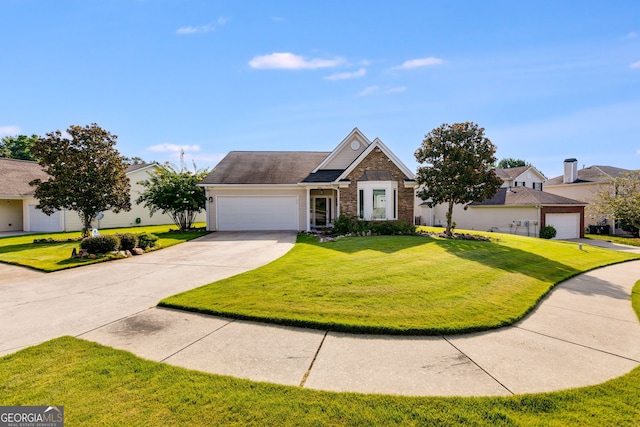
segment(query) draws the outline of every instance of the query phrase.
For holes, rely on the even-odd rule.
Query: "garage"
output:
[[[49,216],[44,213],[34,205],[29,205],[29,217],[30,231],[45,232],[57,232],[62,231],[61,211],[57,211]]]
[[[292,230],[299,230],[298,196],[217,196],[216,201],[217,207],[216,211],[217,223],[217,229],[221,231]]]
[[[580,237],[580,213],[547,213],[545,219],[545,225],[551,225],[556,229],[557,233],[555,239],[572,239]]]

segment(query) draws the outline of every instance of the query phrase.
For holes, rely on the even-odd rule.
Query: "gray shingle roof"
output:
[[[200,184],[208,185],[237,184],[296,184],[301,182],[331,153],[327,152],[286,152],[264,151],[231,151],[220,161],[213,172],[207,175]]]
[[[321,183],[332,182],[336,180],[344,171],[344,169],[321,169],[314,173],[309,174],[302,182],[317,183]]]
[[[481,202],[473,202],[468,205],[472,206],[520,206],[543,205],[585,205],[585,203],[575,200],[538,190],[526,187],[515,187],[513,188],[501,188],[494,197],[485,200]]]
[[[596,165],[585,168],[578,169],[577,180],[572,183],[564,185],[569,185],[577,183],[605,183],[609,182],[613,179],[622,177],[627,173],[632,172],[631,170],[609,166],[601,166]],[[563,185],[563,175],[549,179],[545,183],[545,185]]]
[[[47,180],[49,176],[45,173],[37,162],[4,158],[0,158],[0,195],[11,196],[17,196],[30,195],[35,192],[35,187],[30,186],[29,182],[35,179]]]
[[[506,168],[495,168],[496,175],[500,178],[504,180],[509,179],[514,179],[532,166],[520,166],[522,167]]]

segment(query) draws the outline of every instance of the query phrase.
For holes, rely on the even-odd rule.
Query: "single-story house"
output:
[[[208,201],[207,208],[207,229],[212,230],[285,230],[308,231],[330,226],[339,215],[358,217],[374,221],[405,221],[413,223],[416,197],[415,192],[416,183],[414,173],[403,164],[380,139],[370,140],[356,127],[332,152],[283,151],[233,151],[223,158],[213,171],[204,178],[200,185],[205,188]]]
[[[574,158],[564,160],[564,174],[545,181],[545,191],[554,194],[578,200],[586,204],[585,212],[586,222],[587,226],[603,225],[607,227],[608,231],[613,233],[625,234],[625,232],[616,228],[615,221],[611,218],[603,217],[594,210],[591,204],[601,191],[614,191],[612,183],[614,179],[623,177],[632,170],[608,166],[591,166],[578,169],[578,161]]]
[[[472,202],[466,205],[454,205],[453,218],[457,229],[491,231],[537,237],[541,228],[547,225],[553,225],[557,231],[556,239],[566,239],[584,237],[584,208],[586,203],[542,191],[544,175],[531,165],[507,169],[496,169],[496,175],[503,179],[503,184],[494,197],[480,202]],[[446,225],[446,205],[437,205],[430,209],[424,201],[420,206],[421,223],[425,225],[442,226]]]
[[[20,231],[43,232],[74,231],[82,229],[82,224],[78,215],[75,211],[60,210],[55,212],[51,215],[47,215],[37,208],[38,201],[34,196],[35,188],[29,185],[30,181],[39,178],[43,180],[48,179],[48,175],[44,172],[37,162],[0,158],[0,231]],[[171,218],[158,212],[151,217],[149,210],[142,205],[137,205],[135,201],[144,189],[138,182],[146,180],[155,169],[162,166],[156,164],[129,165],[127,173],[131,186],[131,201],[132,209],[128,212],[121,211],[117,214],[110,211],[104,212],[102,219],[94,221],[93,225],[98,228],[129,227],[127,226],[173,224]],[[201,212],[195,221],[204,222],[205,213]]]

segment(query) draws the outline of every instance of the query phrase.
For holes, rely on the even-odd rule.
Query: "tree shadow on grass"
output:
[[[400,236],[378,236],[356,237],[348,237],[326,242],[319,242],[315,237],[302,235],[298,237],[297,243],[308,244],[323,249],[337,251],[348,254],[353,254],[365,251],[372,251],[390,254],[400,251],[421,246],[433,244],[437,240],[432,238],[423,236],[412,236],[408,235]]]

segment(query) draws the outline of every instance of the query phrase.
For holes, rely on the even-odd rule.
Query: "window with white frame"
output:
[[[397,219],[397,182],[391,181],[360,181],[358,184],[358,208],[359,216],[366,220],[393,220]]]

